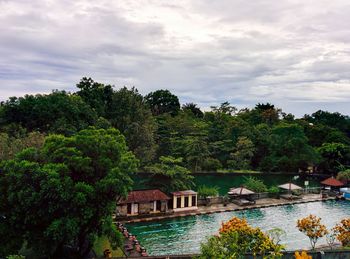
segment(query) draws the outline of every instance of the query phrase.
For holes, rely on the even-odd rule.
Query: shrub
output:
[[[219,192],[219,187],[216,186],[212,187],[207,186],[203,185],[201,186],[199,186],[197,192],[199,197],[204,198],[211,196],[218,196]]]
[[[349,181],[350,181],[350,169],[348,169],[344,171],[338,173],[337,178],[338,180],[343,182],[346,183]]]
[[[256,255],[261,255],[265,258],[280,258],[282,255],[281,251],[285,248],[283,246],[275,243],[264,233],[260,229],[249,226],[245,219],[240,219],[235,217],[222,225],[220,229],[219,234],[208,239],[207,243],[201,245],[201,254],[198,258],[245,258],[246,253],[252,253],[256,258]]]
[[[268,192],[272,194],[276,194],[280,192],[280,190],[277,186],[273,186],[269,188],[268,191]]]
[[[243,177],[245,178],[244,185],[247,188],[255,192],[267,192],[268,190],[267,186],[260,180],[254,177],[250,177],[252,176],[248,177]]]
[[[297,221],[297,225],[298,229],[309,237],[312,248],[313,249],[315,249],[316,244],[319,238],[325,236],[328,232],[325,225],[321,224],[321,218],[318,217],[310,214],[310,215]]]
[[[309,256],[306,251],[302,251],[300,254],[297,250],[294,255],[295,257],[295,259],[312,259],[312,256]]]
[[[337,224],[333,229],[336,235],[337,239],[341,242],[343,246],[350,246],[350,218],[345,219],[341,220],[340,224]]]

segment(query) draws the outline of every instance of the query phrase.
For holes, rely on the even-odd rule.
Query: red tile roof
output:
[[[344,183],[342,183],[342,182],[338,180],[333,177],[331,177],[321,182],[321,184],[335,187],[339,187],[344,185]]]
[[[149,190],[137,190],[129,192],[127,198],[118,202],[118,204],[135,203],[149,202],[159,200],[163,201],[171,199],[171,198],[161,191],[157,189],[153,189]]]

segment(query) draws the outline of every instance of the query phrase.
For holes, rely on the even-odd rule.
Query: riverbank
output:
[[[152,215],[140,218],[133,218],[121,220],[120,222],[125,223],[131,223],[142,222],[155,221],[165,219],[181,217],[207,214],[225,212],[246,210],[250,209],[271,207],[311,202],[323,201],[336,199],[333,197],[323,198],[318,194],[305,194],[301,199],[295,200],[290,200],[271,198],[264,198],[256,200],[256,204],[252,205],[241,206],[231,203],[226,205],[220,204],[215,204],[207,206],[199,206],[197,210],[193,211],[173,213],[169,214],[165,214],[160,216],[156,216]]]

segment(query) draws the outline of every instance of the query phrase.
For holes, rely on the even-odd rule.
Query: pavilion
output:
[[[329,177],[331,178],[328,178],[321,182],[322,185],[332,187],[330,188],[334,187],[332,188],[338,188],[344,186],[344,183],[338,180],[333,177]]]

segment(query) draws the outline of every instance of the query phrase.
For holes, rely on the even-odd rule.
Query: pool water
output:
[[[226,212],[203,215],[192,216],[149,222],[127,224],[127,228],[131,233],[136,235],[141,244],[145,247],[150,255],[190,254],[199,253],[201,243],[206,241],[209,236],[218,233],[221,223],[226,221],[235,216],[242,218],[246,218],[250,225],[255,227],[259,227],[264,231],[277,227],[286,231],[286,236],[282,239],[281,243],[286,245],[287,250],[301,249],[310,247],[308,238],[296,228],[296,221],[311,214],[317,215],[322,218],[321,222],[326,225],[329,230],[331,228],[342,219],[350,217],[350,201],[328,201],[326,202],[313,202],[301,204],[272,207],[239,211]],[[326,244],[326,239],[323,238],[318,241],[317,245]]]

